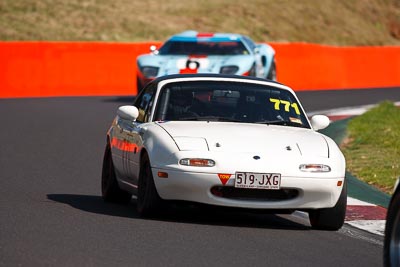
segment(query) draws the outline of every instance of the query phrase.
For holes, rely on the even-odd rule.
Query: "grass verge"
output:
[[[374,186],[387,193],[391,193],[396,180],[400,175],[400,108],[396,107],[393,103],[388,101],[380,103],[377,107],[370,110],[364,114],[353,119],[348,123],[347,136],[341,146],[343,152],[346,158],[347,166],[348,171],[360,179]]]
[[[362,1],[336,0],[280,0],[207,0],[199,1],[193,0],[143,1],[114,0],[1,0],[0,5],[0,40],[5,41],[19,40],[23,41],[36,40],[59,41],[111,41],[122,42],[163,41],[173,34],[190,29],[207,32],[234,32],[248,35],[256,41],[267,42],[305,42],[335,45],[400,45],[400,0],[366,0]]]

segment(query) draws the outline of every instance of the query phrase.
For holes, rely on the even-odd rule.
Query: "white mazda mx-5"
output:
[[[281,212],[298,210],[308,212],[311,226],[318,229],[337,230],[344,224],[347,196],[345,176],[345,159],[335,142],[317,131],[328,126],[330,120],[324,115],[315,115],[309,120],[293,90],[277,82],[257,78],[211,74],[195,74],[191,75],[175,75],[160,77],[149,83],[136,98],[133,105],[120,107],[108,132],[102,174],[102,196],[108,202],[129,202],[132,194],[137,196],[137,211],[144,216],[155,215],[164,203],[171,200],[180,200],[225,207],[231,207]]]

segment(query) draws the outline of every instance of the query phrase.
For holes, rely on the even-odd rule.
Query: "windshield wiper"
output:
[[[270,121],[267,120],[263,121],[258,121],[254,123],[260,124],[275,125],[292,126],[296,127],[307,128],[307,127],[299,123],[294,122],[290,121],[282,120],[272,120]]]
[[[243,122],[243,121],[235,119],[223,117],[213,116],[193,116],[189,117],[184,117],[177,119],[180,120],[197,121],[215,121],[232,122]]]
[[[284,125],[288,122],[284,120],[264,120],[262,121],[257,121],[253,123],[262,124],[271,124],[280,125]]]

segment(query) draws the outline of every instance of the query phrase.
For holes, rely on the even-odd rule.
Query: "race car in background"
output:
[[[246,36],[240,34],[222,33],[201,33],[194,31],[186,31],[170,37],[157,51],[155,45],[150,48],[151,54],[140,55],[137,59],[137,78],[138,92],[150,81],[157,77],[172,74],[216,73],[231,75],[253,76],[272,80],[276,80],[276,74],[275,51],[271,46],[263,43],[258,44]]]

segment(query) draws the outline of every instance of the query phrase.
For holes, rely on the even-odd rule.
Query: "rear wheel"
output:
[[[106,202],[123,203],[129,203],[131,199],[131,194],[125,191],[120,189],[116,177],[114,167],[111,154],[111,149],[109,144],[107,144],[104,155],[102,171],[102,182],[101,180],[102,197]]]
[[[322,209],[309,211],[309,217],[311,225],[314,229],[329,230],[336,231],[342,227],[344,223],[347,203],[347,184],[345,180],[342,190],[341,194],[335,206],[331,208]]]
[[[137,210],[140,215],[146,217],[157,215],[159,212],[163,201],[158,194],[155,186],[149,159],[147,155],[144,155],[141,161],[141,166],[140,170],[138,186],[137,205]]]

